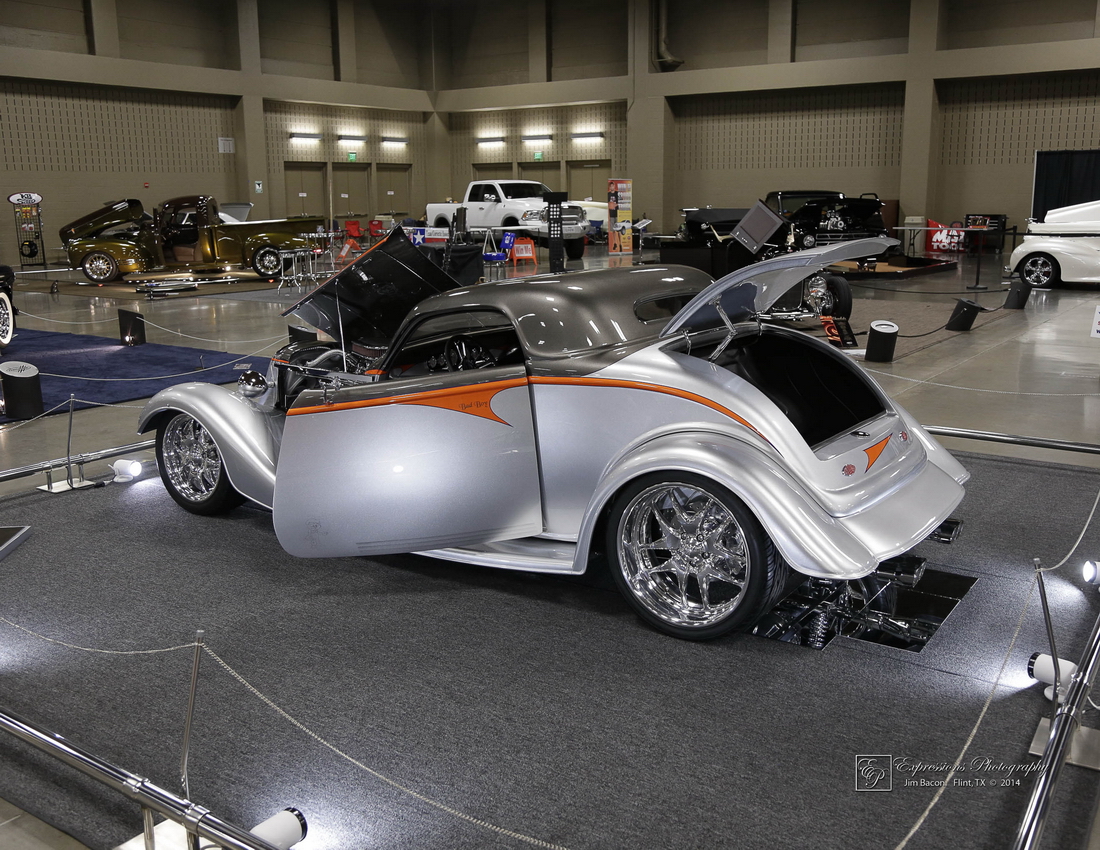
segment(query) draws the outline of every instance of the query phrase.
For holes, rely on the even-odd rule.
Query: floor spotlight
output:
[[[1082,569],[1083,580],[1087,583],[1093,585],[1100,585],[1100,565],[1095,561],[1089,560],[1084,562]]]
[[[298,810],[292,807],[288,807],[259,824],[251,830],[252,834],[263,839],[279,848],[286,850],[305,838],[307,831],[307,824],[304,815]]]
[[[1053,700],[1054,696],[1055,669],[1052,655],[1035,652],[1030,658],[1027,667],[1029,677],[1050,686],[1043,691],[1046,697]],[[1077,671],[1077,665],[1064,659],[1058,659],[1058,668],[1060,676],[1059,689],[1059,703],[1063,700],[1073,677]]]
[[[142,473],[143,468],[141,462],[137,460],[127,459],[120,459],[111,464],[110,467],[114,474],[113,482],[120,483],[129,482]]]

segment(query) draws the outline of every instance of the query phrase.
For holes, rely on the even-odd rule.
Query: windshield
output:
[[[541,199],[544,194],[551,191],[548,187],[540,183],[504,182],[499,185],[506,199],[527,199],[534,198]]]
[[[808,203],[833,201],[845,198],[842,192],[790,192],[770,193],[765,204],[782,215],[788,216],[796,212]]]

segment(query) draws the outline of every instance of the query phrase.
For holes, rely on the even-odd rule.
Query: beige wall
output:
[[[698,0],[669,4],[667,50],[683,64],[662,72],[656,60],[657,0],[632,0],[599,6],[574,0],[536,0],[507,4],[482,0],[434,0],[397,6],[376,0],[0,0],[0,175],[7,192],[31,190],[46,196],[47,234],[99,202],[129,195],[153,203],[175,194],[209,191],[224,199],[254,201],[261,215],[281,214],[283,162],[346,162],[347,151],[334,140],[344,127],[362,128],[358,162],[409,165],[413,209],[462,190],[478,164],[523,171],[535,151],[518,138],[544,124],[555,140],[541,146],[545,162],[557,163],[563,188],[570,160],[611,160],[614,175],[635,179],[635,203],[668,232],[679,224],[679,208],[701,204],[742,206],[773,188],[833,188],[900,198],[902,212],[950,220],[974,211],[1007,213],[1017,224],[1028,214],[1034,150],[1100,146],[1095,121],[1100,44],[1097,0],[973,0],[965,4],[935,0]],[[311,149],[289,148],[291,124],[314,125],[325,137]],[[11,218],[0,215],[0,261],[11,258],[16,242]],[[576,129],[600,130],[605,139],[582,148],[567,138]],[[383,134],[410,138],[403,148],[381,148]],[[478,146],[477,135],[505,136],[502,148]],[[233,137],[236,154],[217,154],[218,137]]]
[[[0,191],[4,198],[17,191],[32,191],[43,196],[43,225],[47,246],[59,246],[57,231],[64,225],[106,203],[123,198],[138,198],[148,210],[169,197],[207,192],[224,201],[238,201],[235,156],[219,153],[218,138],[233,137],[233,104],[230,98],[20,81],[5,79],[0,80],[0,112],[3,116],[3,144],[0,148]],[[13,263],[16,240],[13,214],[0,215],[0,262]]]

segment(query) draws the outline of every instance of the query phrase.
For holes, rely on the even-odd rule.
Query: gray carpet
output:
[[[886,753],[935,766],[956,759],[997,677],[1031,580],[1030,558],[1058,561],[1075,538],[1100,486],[1100,472],[971,455],[962,458],[975,475],[959,513],[968,524],[954,546],[921,545],[935,567],[979,577],[973,589],[921,654],[840,638],[822,652],[742,635],[704,644],[675,641],[643,627],[617,595],[592,583],[468,567],[412,556],[304,561],[282,553],[265,512],[244,507],[225,518],[197,518],[174,506],[155,478],[56,496],[36,492],[0,500],[0,524],[30,524],[32,536],[0,565],[0,615],[60,641],[103,649],[138,650],[186,643],[203,627],[210,647],[282,708],[343,751],[415,793],[502,828],[571,848],[894,847],[920,815],[936,789],[906,786],[897,772],[892,793],[855,792],[855,757]],[[192,797],[221,816],[249,827],[289,804],[303,809],[311,827],[303,848],[512,848],[530,845],[440,810],[342,760],[282,718],[204,657],[190,762]],[[0,622],[0,705],[54,729],[109,760],[175,790],[191,659],[190,649],[157,655],[103,655],[52,645]],[[96,848],[108,848],[140,831],[139,811],[3,735],[0,739],[0,794]],[[967,756],[1014,764],[1032,762],[1026,747],[1048,704],[1022,674],[1028,655],[1047,646],[1035,598],[995,700]],[[1031,783],[948,790],[908,848],[1009,846]],[[1096,774],[1067,767],[1044,838],[1046,847],[1081,847],[1098,782]],[[1076,659],[1100,605],[1100,594],[1083,588],[1075,570],[1050,579],[1062,656]],[[1100,525],[1087,534],[1080,557],[1100,552]],[[941,780],[943,769],[917,775]]]

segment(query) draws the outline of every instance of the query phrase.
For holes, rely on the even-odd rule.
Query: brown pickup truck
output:
[[[68,224],[59,231],[72,268],[81,268],[88,279],[96,283],[105,283],[128,273],[168,270],[230,269],[237,267],[251,267],[260,276],[272,278],[281,275],[280,249],[309,248],[309,240],[303,235],[324,228],[324,218],[317,216],[265,221],[239,222],[220,212],[217,201],[211,196],[198,195],[175,198],[163,202],[150,217],[137,199],[120,200]]]

